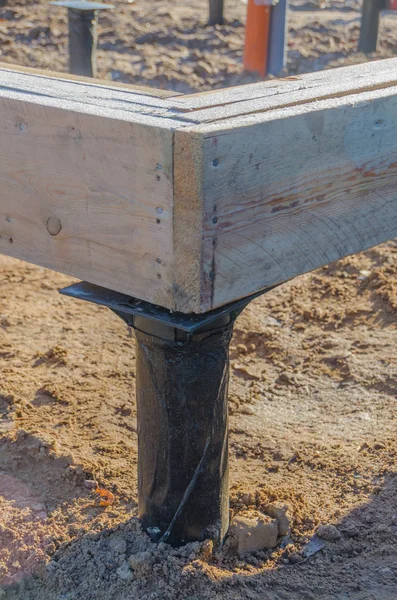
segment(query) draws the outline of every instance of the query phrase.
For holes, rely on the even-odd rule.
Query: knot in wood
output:
[[[60,219],[57,217],[51,217],[47,219],[46,227],[48,232],[53,236],[57,235],[61,230],[62,229],[62,225]]]

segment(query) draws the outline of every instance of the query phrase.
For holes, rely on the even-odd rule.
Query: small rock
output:
[[[116,572],[119,577],[123,580],[127,581],[133,579],[133,574],[131,571],[130,567],[127,562],[123,562],[121,566],[117,568]]]
[[[344,528],[343,530],[343,534],[348,538],[354,538],[359,536],[360,532],[359,528],[353,525]]]
[[[252,495],[253,494],[247,493],[242,496],[241,501],[247,506],[253,505],[254,503],[254,501]]]
[[[111,538],[109,544],[113,550],[115,552],[120,555],[125,554],[127,549],[127,542],[123,539],[119,537],[115,537],[117,538]]]
[[[385,444],[381,442],[376,442],[373,446],[374,449],[377,450],[381,450],[386,448]]]
[[[246,345],[244,344],[237,344],[237,346],[236,347],[239,352],[239,353],[243,354],[247,354],[248,350]]]
[[[30,39],[37,39],[41,34],[48,35],[50,32],[50,28],[46,26],[35,26],[30,30],[28,36],[29,34]]]
[[[274,502],[265,506],[263,510],[269,516],[277,520],[278,526],[279,535],[283,536],[287,534],[290,528],[290,521],[286,513],[289,508],[281,503]]]
[[[147,551],[145,552],[140,552],[131,556],[129,560],[131,569],[139,576],[149,575],[152,571],[153,559],[154,561],[152,554]]]
[[[367,279],[371,274],[371,271],[367,270],[361,270],[359,273],[358,279],[362,281],[363,280]]]
[[[388,577],[393,575],[393,570],[389,567],[384,567],[379,569],[379,573],[384,576]]]
[[[211,66],[204,61],[200,60],[195,64],[194,68],[194,72],[200,77],[205,78],[213,74]]]
[[[288,385],[295,385],[296,382],[294,381],[293,377],[290,377],[287,373],[283,373],[281,374],[280,374],[276,381],[277,384]]]
[[[0,433],[5,433],[13,430],[15,425],[15,424],[14,420],[10,419],[3,419],[1,420],[0,421]]]
[[[293,552],[293,553],[289,555],[288,559],[290,564],[298,564],[302,562],[304,560],[302,556],[297,552]]]
[[[45,504],[37,502],[34,502],[30,504],[30,507],[32,511],[41,512],[45,512],[46,510]]]
[[[278,525],[277,521],[268,516],[256,511],[253,510],[249,511],[244,511],[235,516],[231,523],[225,545],[227,551],[237,552],[240,555],[266,548],[272,548],[276,546],[278,535]]]
[[[95,480],[85,480],[84,482],[84,486],[88,489],[96,489],[98,486],[98,482]]]
[[[18,17],[18,13],[16,10],[8,9],[3,13],[2,18],[8,20],[13,20],[17,18]],[[5,4],[5,2],[4,1],[0,1],[0,6],[4,6]]]
[[[337,528],[334,525],[330,524],[323,524],[318,527],[316,534],[317,533],[318,537],[330,542],[334,542],[340,539],[341,535]]]

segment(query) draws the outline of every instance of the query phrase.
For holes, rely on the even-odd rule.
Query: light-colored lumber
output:
[[[22,73],[46,79],[60,80],[77,83],[81,86],[86,84],[91,88],[95,86],[99,87],[105,92],[106,89],[122,89],[124,92],[129,91],[135,94],[141,94],[161,98],[171,98],[182,94],[172,91],[152,88],[147,86],[135,85],[131,85],[120,82],[113,81],[73,75],[73,74],[34,68],[0,62],[0,70],[12,73]]]
[[[388,87],[397,84],[397,59],[391,58],[347,67],[343,67],[317,72],[277,79],[225,89],[219,89],[198,94],[180,96],[171,99],[167,102],[182,111],[189,113],[189,117],[199,121],[201,114],[206,122],[212,121],[213,112],[205,113],[203,109],[219,109],[214,118],[218,118],[223,109],[222,118],[225,118],[262,110],[269,108],[268,101],[272,102],[271,107],[294,103],[290,98],[290,94],[303,94],[301,99],[298,95],[298,100],[313,100],[318,99],[318,93],[325,94],[329,97],[337,96],[343,93],[347,95],[384,86]],[[256,101],[254,105],[249,103]]]
[[[211,302],[202,306],[205,310],[287,280],[340,258],[363,250],[397,236],[397,86],[341,98],[321,101],[220,122],[210,127],[198,126],[204,137],[203,161],[206,166],[203,187],[203,272],[212,274]]]
[[[173,118],[168,118],[163,98],[129,87],[115,88],[78,78],[56,78],[24,69],[12,70],[0,67],[0,252],[169,307],[174,309],[173,272]]]
[[[156,96],[149,91],[76,78],[60,77],[0,66],[0,252],[98,284],[177,311],[200,314],[397,236],[397,58],[334,70],[189,97]]]

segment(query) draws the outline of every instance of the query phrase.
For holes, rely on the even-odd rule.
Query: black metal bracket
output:
[[[161,337],[161,326],[175,328],[191,335],[217,327],[221,324],[234,320],[251,301],[267,292],[271,291],[274,287],[266,289],[206,313],[200,314],[173,312],[165,308],[129,296],[109,289],[86,282],[80,282],[60,290],[60,294],[87,301],[109,308],[124,320],[129,326],[139,329],[142,318],[148,319],[156,323],[157,333]]]
[[[62,294],[108,307],[134,329],[137,343],[136,352],[136,389],[138,432],[138,511],[144,527],[153,540],[179,545],[187,542],[212,538],[217,545],[222,542],[227,532],[229,519],[228,462],[228,422],[227,399],[229,375],[229,347],[235,320],[249,302],[265,292],[257,293],[202,315],[178,313],[86,282],[82,282],[61,290]]]

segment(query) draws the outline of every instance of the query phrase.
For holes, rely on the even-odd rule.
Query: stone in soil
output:
[[[234,517],[231,523],[224,548],[227,553],[235,553],[241,555],[255,551],[272,548],[276,547],[279,530],[277,520],[263,514],[258,511],[253,510],[251,511],[243,511]]]
[[[273,502],[265,506],[264,511],[267,515],[277,520],[278,528],[278,532],[280,536],[284,536],[289,532],[290,526],[290,521],[287,515],[288,507],[281,503],[277,502]]]
[[[330,524],[321,524],[318,528],[316,534],[317,532],[318,537],[330,542],[334,542],[340,539],[341,535],[337,528],[334,525]]]

